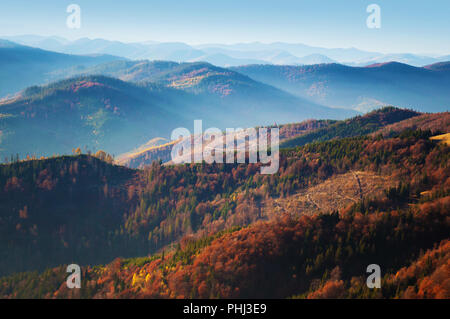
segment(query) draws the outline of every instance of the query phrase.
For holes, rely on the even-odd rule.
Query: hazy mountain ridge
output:
[[[315,104],[336,108],[352,108],[363,112],[388,104],[412,108],[417,108],[421,111],[447,111],[450,99],[446,86],[450,84],[449,72],[445,62],[418,68],[398,63],[378,63],[365,67],[350,67],[334,63],[303,66],[249,65],[225,69],[203,62],[183,63],[164,61],[124,61],[112,56],[86,57],[66,55],[18,45],[8,41],[3,41],[5,48],[0,48],[4,55],[4,62],[12,53],[15,58],[22,57],[19,62],[9,63],[2,70],[1,78],[6,83],[3,87],[4,94],[11,94],[31,84],[38,84],[79,75],[101,74],[116,77],[126,81],[143,81],[162,82],[166,85],[177,86],[181,88],[203,91],[208,90],[223,96],[228,95],[234,84],[254,86],[249,79],[243,79],[243,75],[249,76],[257,81],[273,86],[302,98],[310,100]],[[23,73],[19,81],[7,81],[11,76]],[[308,59],[329,61],[325,58],[314,54]],[[182,44],[164,44],[168,48],[186,47]],[[80,42],[92,43],[89,39]],[[266,86],[267,92],[274,89]]]
[[[128,145],[145,141],[155,136],[170,134],[170,127],[187,123],[179,109],[180,101],[185,101],[187,110],[190,99],[181,91],[154,85],[140,86],[119,80],[100,76],[89,76],[60,81],[45,87],[32,87],[24,91],[21,98],[0,103],[0,113],[6,113],[10,116],[1,120],[0,125],[3,136],[1,147],[2,156],[9,156],[18,153],[23,157],[27,154],[34,155],[70,154],[74,147],[86,147],[92,150],[103,148],[114,155],[128,150]],[[160,119],[166,119],[163,123]]]
[[[2,41],[0,44],[0,97],[6,95],[15,93],[30,85],[43,84],[55,79],[50,73],[56,70],[77,66],[81,67],[85,67],[121,59],[121,58],[109,55],[87,56],[71,55],[53,52],[20,45],[7,41]]]
[[[23,44],[63,53],[80,54],[110,54],[125,57],[131,59],[169,60],[180,62],[188,62],[203,61],[222,66],[234,66],[246,64],[264,63],[271,64],[305,64],[328,63],[334,61],[345,64],[361,66],[376,63],[392,61],[392,60],[417,66],[448,60],[445,55],[439,58],[407,53],[387,54],[375,52],[369,52],[353,48],[327,48],[311,46],[299,43],[284,43],[280,42],[270,43],[255,42],[251,43],[190,45],[179,42],[160,43],[151,41],[127,43],[102,39],[93,39],[83,38],[73,41],[56,37],[25,36],[3,37],[3,38]]]
[[[0,102],[0,158],[15,156],[64,154],[79,146],[93,150],[101,148],[112,154],[120,154],[130,151],[154,137],[169,138],[170,131],[180,126],[191,128],[193,119],[203,119],[205,127],[246,127],[287,123],[312,118],[323,119],[327,118],[341,119],[356,115],[354,111],[330,108],[338,106],[365,110],[388,104],[413,106],[421,111],[445,111],[450,98],[447,87],[450,83],[450,73],[445,62],[420,68],[398,63],[381,63],[362,68],[333,63],[302,66],[251,65],[232,68],[223,68],[204,62],[182,63],[166,61],[146,61],[110,60],[116,57],[89,57],[66,55],[23,46],[4,40],[0,49],[5,57],[12,55],[22,63],[27,60],[37,65],[40,71],[9,63],[9,73],[14,73],[17,68],[27,73],[26,82],[44,72],[46,79],[75,76],[43,87],[31,87],[23,91],[13,99]],[[166,44],[165,49],[186,48],[185,44]],[[101,74],[122,79],[117,80],[96,74]],[[107,63],[98,63],[98,59],[106,59]],[[90,40],[83,41],[92,44]]]
[[[251,65],[231,68],[231,69],[249,76],[254,79],[274,86],[296,95],[312,100],[318,103],[332,107],[349,107],[363,111],[367,111],[381,104],[398,106],[416,109],[420,111],[429,112],[447,111],[450,106],[450,92],[447,88],[450,84],[450,72],[443,65],[437,70],[433,70],[434,67],[419,68],[396,62],[377,64],[366,67],[353,67],[336,64],[325,64],[306,66]]]
[[[344,110],[330,109],[296,97],[232,71],[208,65],[195,63],[184,65],[174,64],[175,68],[157,75],[159,82],[142,82],[138,84],[107,77],[94,75],[77,77],[57,82],[44,87],[31,87],[23,91],[19,97],[0,103],[0,120],[1,142],[0,155],[2,159],[18,153],[22,157],[35,155],[70,154],[72,149],[79,146],[94,150],[101,149],[115,155],[127,152],[155,137],[169,138],[172,131],[178,127],[192,128],[194,119],[203,119],[205,127],[246,127],[261,124],[285,123],[296,119],[300,121],[312,117],[323,118],[329,117],[344,118],[355,113]],[[225,72],[220,74],[215,71]]]

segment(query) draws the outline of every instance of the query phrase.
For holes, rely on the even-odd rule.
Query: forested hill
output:
[[[392,107],[385,107],[378,110],[373,111],[364,115],[337,122],[324,128],[320,128],[311,132],[283,141],[279,146],[285,148],[305,145],[308,143],[324,141],[339,138],[358,136],[362,136],[376,131],[388,125],[421,115],[421,113],[407,109],[403,109]]]
[[[16,99],[0,102],[0,126],[1,136],[0,153],[2,157],[19,154],[22,159],[27,155],[50,156],[57,154],[70,154],[72,148],[85,147],[93,151],[101,148],[112,154],[124,152],[134,143],[144,142],[154,136],[170,134],[172,127],[177,127],[187,122],[180,109],[180,101],[185,101],[185,109],[189,109],[191,100],[181,91],[150,84],[145,86],[129,83],[119,80],[102,76],[91,76],[89,77],[79,77],[57,82],[46,86],[36,86],[28,88]]]
[[[136,172],[124,167],[112,165],[92,156],[82,155],[78,156],[67,156],[41,160],[24,161],[0,166],[0,255],[0,273],[44,268],[50,265],[78,260],[82,263],[98,263],[105,262],[118,255],[126,254],[126,244],[119,241],[115,243],[111,242],[114,237],[118,240],[124,212],[125,214],[131,202],[126,187],[136,179]]]
[[[22,159],[27,155],[50,156],[57,154],[69,154],[72,148],[80,146],[95,151],[101,148],[111,154],[118,155],[129,151],[156,137],[170,138],[172,131],[180,126],[192,129],[194,119],[202,119],[205,127],[217,127],[223,129],[230,127],[247,127],[300,121],[310,118],[330,118],[342,119],[357,113],[350,110],[338,110],[321,106],[251,79],[235,72],[211,75],[208,69],[199,68],[187,74],[182,73],[167,83],[132,83],[104,76],[93,75],[76,77],[60,81],[44,86],[34,86],[27,89],[13,99],[0,101],[0,159],[18,153]]]
[[[393,137],[355,137],[310,144],[282,152],[279,174],[260,176],[257,164],[215,165],[197,164],[165,167],[156,163],[141,172],[107,164],[91,156],[66,157],[2,165],[0,178],[2,255],[1,269],[3,274],[26,269],[32,270],[75,262],[82,265],[104,263],[117,257],[154,256],[135,260],[116,261],[103,268],[83,268],[89,283],[82,292],[85,296],[234,297],[263,296],[268,297],[286,297],[308,293],[324,288],[327,280],[336,279],[346,294],[352,277],[361,275],[362,270],[357,267],[375,258],[387,272],[394,272],[420,256],[420,249],[428,249],[448,237],[449,187],[449,146],[430,139],[432,133],[421,131],[406,131]],[[0,295],[52,297],[61,285],[60,297],[69,294],[57,279],[62,274],[60,268],[42,274],[13,275],[0,281]],[[43,279],[50,279],[39,289],[27,289]],[[164,257],[153,254],[164,247],[166,252]],[[337,266],[341,277],[332,277],[331,273]],[[225,263],[226,260],[242,260],[241,264]],[[170,249],[170,244],[181,243],[179,249]],[[291,285],[279,285],[288,281],[287,277],[294,278]],[[263,279],[265,273],[271,273],[271,280]],[[212,268],[205,271],[205,259]],[[236,232],[235,227],[250,227]],[[340,214],[328,215],[338,208]],[[326,188],[327,199],[320,195]]]
[[[395,123],[404,122],[405,118],[412,120],[422,114],[415,111],[393,107],[385,107],[361,116],[353,117],[349,119],[340,121],[332,120],[307,120],[299,123],[295,123],[276,125],[279,129],[280,147],[285,148],[304,145],[308,143],[346,137],[361,136],[381,130]],[[118,158],[118,162],[133,168],[141,168],[152,163],[155,160],[169,161],[172,147],[174,142],[158,146],[145,147],[145,145],[134,151],[123,154]],[[425,116],[423,120],[418,119],[416,122],[406,122],[397,129],[394,126],[391,130],[397,132],[401,131],[407,128],[420,129],[435,129],[440,128],[445,131],[450,124],[447,124],[450,118],[447,112],[442,114],[430,114]]]
[[[131,168],[143,168],[149,165],[154,161],[159,161],[160,160],[164,163],[171,161],[171,155],[172,147],[177,143],[174,141],[170,141],[166,140],[166,142],[159,145],[153,145],[151,140],[138,148],[130,152],[123,154],[116,158],[118,163]],[[279,138],[281,142],[285,140],[304,135],[315,130],[326,127],[336,122],[336,120],[313,120],[309,119],[298,123],[293,123],[276,125],[279,129]]]
[[[446,133],[450,132],[450,112],[443,112],[441,113],[429,113],[416,116],[406,119],[405,120],[387,125],[381,128],[377,131],[373,133],[375,135],[382,134],[385,136],[392,134],[394,135],[407,129],[414,130],[420,129],[423,130],[430,130],[433,134]]]

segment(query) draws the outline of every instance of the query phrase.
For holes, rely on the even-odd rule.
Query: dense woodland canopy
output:
[[[18,162],[0,166],[1,248],[1,272],[10,275],[0,280],[0,295],[7,297],[264,297],[288,298],[371,297],[449,297],[448,280],[438,280],[447,269],[450,199],[449,146],[430,139],[432,131],[407,130],[388,136],[360,136],[313,143],[300,147],[282,150],[279,173],[272,175],[260,175],[258,164],[192,164],[169,166],[156,162],[144,170],[133,170],[106,163],[93,156],[79,155]],[[298,211],[280,215],[267,213],[263,208],[271,199],[286,198],[330,178],[354,170],[370,171],[395,178],[399,183],[394,187],[387,187],[382,196],[365,198],[341,211],[310,216]],[[74,292],[65,287],[65,267],[56,265],[73,263],[83,264],[84,287]],[[365,285],[365,267],[371,263],[381,264],[386,283],[381,290],[369,290]],[[45,272],[11,273],[26,270],[41,270],[48,268]]]

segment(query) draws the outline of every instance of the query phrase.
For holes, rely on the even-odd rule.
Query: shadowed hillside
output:
[[[20,45],[12,42],[0,39],[0,100],[3,96],[16,93],[29,86],[34,85],[47,83],[52,80],[59,79],[52,74],[57,70],[72,68],[82,68],[122,59],[122,58],[109,55],[97,55],[87,56],[63,54]]]
[[[43,160],[34,160],[5,165],[0,165],[0,228],[1,244],[0,273],[22,271],[32,269],[42,269],[50,264],[66,263],[72,260],[79,260],[83,263],[100,263],[110,261],[117,253],[133,255],[133,251],[128,248],[126,237],[119,234],[124,214],[131,202],[128,196],[127,187],[136,177],[136,172],[125,168],[108,164],[94,157],[82,155],[75,157],[61,157]]]
[[[184,117],[183,110],[188,110],[192,100],[180,91],[153,85],[141,86],[102,76],[90,76],[61,81],[45,87],[31,87],[24,91],[20,98],[0,103],[0,111],[4,116],[0,121],[1,140],[0,153],[2,159],[18,153],[23,159],[27,154],[34,155],[70,154],[72,149],[79,146],[92,151],[101,148],[112,154],[121,153],[129,149],[129,145],[138,145],[155,136],[168,135],[172,129],[188,122]],[[186,105],[182,110],[181,101]]]

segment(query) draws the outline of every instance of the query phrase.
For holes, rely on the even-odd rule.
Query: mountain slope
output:
[[[136,177],[135,171],[106,163],[94,157],[83,155],[79,156],[69,156],[37,161],[30,161],[0,166],[0,256],[0,273],[22,271],[32,269],[42,269],[51,264],[65,263],[77,259],[83,260],[83,263],[97,262],[101,263],[112,260],[116,254],[127,254],[127,250],[133,255],[126,243],[126,237],[117,235],[123,241],[111,242],[111,238],[116,230],[120,230],[124,213],[132,201],[128,200],[127,187]],[[103,247],[94,251],[92,247]]]
[[[446,61],[448,62],[441,62],[428,65],[424,66],[425,69],[427,69],[435,71],[450,71],[450,62]]]
[[[31,85],[42,84],[54,79],[51,73],[56,70],[77,67],[85,67],[121,59],[110,55],[88,56],[82,56],[63,54],[29,47],[16,44],[12,42],[0,39],[0,97],[18,92],[26,87]]]
[[[127,152],[155,137],[169,138],[172,131],[179,127],[186,127],[192,131],[193,119],[202,119],[204,127],[234,128],[304,120],[308,118],[346,118],[355,112],[327,108],[291,95],[280,90],[253,80],[243,75],[207,64],[175,64],[168,62],[159,68],[160,63],[152,63],[150,68],[141,68],[133,74],[140,78],[153,79],[158,83],[145,82],[136,84],[102,76],[83,76],[57,82],[44,87],[31,87],[14,99],[0,103],[0,155],[2,159],[18,153],[22,158],[28,154],[37,156],[70,153],[72,149],[81,146],[93,150],[102,149],[112,154],[119,154]],[[119,65],[128,65],[128,62],[119,62]],[[168,70],[164,69],[168,65]]]
[[[306,98],[327,106],[336,107],[350,107],[361,111],[369,110],[381,105],[395,105],[430,112],[446,111],[450,106],[450,94],[448,88],[450,84],[450,71],[444,69],[434,70],[430,68],[419,68],[399,63],[392,62],[372,65],[367,67],[351,67],[338,64],[326,64],[307,66],[297,66],[252,65],[230,68],[236,71],[249,76],[254,79],[274,86],[296,95]]]
[[[171,161],[171,154],[172,148],[178,141],[166,141],[166,143],[159,145],[155,145],[146,143],[135,150],[122,154],[116,158],[117,163],[132,168],[143,168],[149,165],[154,161],[158,161],[160,160],[164,163]],[[306,134],[319,128],[327,127],[337,121],[332,120],[308,120],[298,123],[283,124],[278,126],[279,130],[279,138],[280,142],[289,139]]]
[[[265,44],[256,42],[231,45],[211,44],[192,46],[182,43],[173,42],[165,43],[152,42],[128,43],[98,39],[83,38],[73,41],[55,37],[23,36],[5,37],[9,40],[26,45],[63,53],[78,54],[110,54],[133,59],[168,60],[187,62],[198,61],[199,58],[211,56],[212,60],[207,62],[217,62],[221,61],[235,65],[242,65],[245,60],[250,61],[261,60],[267,63],[282,64],[287,58],[295,64],[299,57],[315,54],[327,56],[336,61],[345,61],[366,60],[381,56],[382,54],[362,51],[354,48],[346,49],[329,49],[309,46],[302,44],[278,43]],[[217,54],[222,56],[219,60],[213,56]],[[219,64],[225,67],[226,64]],[[275,57],[280,54],[280,58]]]
[[[413,54],[408,54],[386,54],[382,55],[363,61],[359,61],[359,65],[368,65],[378,63],[384,63],[393,61],[401,63],[407,64],[418,67],[421,67],[428,64],[434,63],[439,61],[439,59],[434,58],[426,56],[422,56]]]
[[[280,143],[280,147],[285,148],[300,146],[307,144],[307,143],[320,142],[338,138],[350,137],[364,135],[374,132],[390,124],[400,122],[406,119],[418,117],[421,113],[406,109],[400,109],[393,107],[387,107],[373,111],[367,114],[342,121],[338,121],[326,127],[315,130],[302,135],[285,140]]]
[[[450,133],[450,112],[444,112],[441,113],[424,114],[400,121],[386,126],[373,133],[373,135],[381,134],[387,136],[401,132],[405,130],[419,130],[419,129],[424,131],[429,130],[434,134],[443,133]]]
[[[170,87],[180,89],[198,95],[207,95],[216,99],[212,102],[215,108],[210,109],[206,108],[204,117],[208,118],[218,109],[229,108],[229,114],[234,114],[232,110],[239,109],[248,117],[258,117],[246,122],[253,125],[268,124],[273,124],[273,121],[280,122],[288,122],[299,121],[309,118],[321,119],[326,118],[343,118],[356,114],[348,110],[328,108],[300,97],[296,97],[277,88],[255,80],[232,70],[215,66],[205,62],[185,63],[179,63],[164,61],[121,61],[105,64],[86,70],[84,74],[94,74],[99,73],[120,78],[129,81],[150,81]],[[229,123],[239,125],[237,121],[229,121]]]
[[[436,267],[428,267],[424,274],[413,274],[408,281],[401,271],[402,287],[387,283],[381,290],[369,290],[365,285],[366,265],[376,259],[386,274],[393,274],[421,258],[421,250],[431,249],[448,238],[449,229],[448,164],[448,147],[430,140],[427,132],[412,132],[391,138],[356,137],[318,143],[282,152],[279,175],[260,176],[256,165],[185,165],[166,167],[154,164],[124,190],[133,204],[124,216],[122,228],[108,237],[110,248],[122,244],[125,237],[128,248],[150,252],[139,258],[125,259],[119,258],[105,266],[83,266],[83,278],[88,278],[81,289],[67,289],[65,267],[60,267],[41,273],[15,274],[0,280],[0,295],[4,297],[39,297],[128,298],[132,297],[163,298],[262,298],[313,297],[313,293],[325,295],[327,281],[342,281],[342,295],[354,298],[394,297],[402,295],[410,284],[433,272]],[[64,180],[56,180],[62,166],[48,167],[49,163],[65,163],[59,158],[48,162],[26,162],[3,166],[0,191],[3,218],[9,231],[0,233],[5,237],[2,244],[15,239],[18,232],[27,232],[23,247],[33,246],[33,240],[44,236],[39,226],[34,227],[39,207],[29,193],[30,187],[41,193],[55,192],[74,176],[67,161]],[[292,205],[289,212],[294,218],[271,211],[272,215],[266,215],[261,209],[268,201],[292,198],[303,192],[320,192],[320,188],[326,184],[328,189],[346,188],[345,184],[351,180],[351,189],[359,187],[352,173],[365,174],[355,203],[337,212],[308,216]],[[74,222],[55,232],[53,246],[62,247],[67,236],[79,227]],[[363,181],[378,181],[378,172],[390,173],[380,180],[385,190],[374,195]],[[98,249],[97,242],[87,237],[84,245],[78,241],[80,251],[86,258]],[[116,169],[97,164],[97,172],[100,187]],[[33,253],[42,252],[45,256],[51,251],[34,246]],[[40,258],[51,266],[57,259]],[[165,246],[165,253],[154,254],[155,249]],[[10,209],[9,205],[19,207],[21,212]],[[8,249],[1,252],[7,257],[12,251]],[[32,202],[28,211],[21,207]],[[35,180],[32,167],[39,173]],[[2,258],[6,266],[11,258]],[[69,248],[75,243],[66,240]],[[174,242],[180,245],[167,246]],[[310,198],[318,198],[312,193]]]
[[[181,91],[154,85],[140,86],[114,79],[100,76],[90,76],[61,81],[45,87],[32,87],[24,91],[20,97],[0,104],[0,113],[4,115],[0,120],[1,141],[0,150],[2,158],[18,153],[22,157],[28,154],[35,155],[70,154],[72,149],[79,146],[94,150],[101,148],[112,154],[122,153],[130,149],[130,145],[140,145],[154,136],[169,135],[172,129],[186,123],[180,108],[183,100],[186,106],[184,110],[189,109],[190,99]]]

